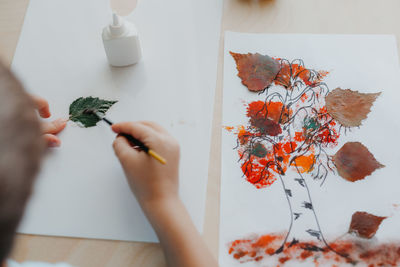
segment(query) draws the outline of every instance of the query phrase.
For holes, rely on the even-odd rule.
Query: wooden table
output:
[[[213,125],[209,174],[204,232],[204,237],[207,243],[217,257],[218,251],[219,193],[222,96],[223,35],[224,30],[247,32],[284,33],[329,33],[352,34],[395,34],[398,40],[400,36],[400,1],[394,0],[375,1],[371,0],[225,0],[223,12],[216,93]],[[64,261],[76,266],[110,266],[114,267],[123,266],[165,266],[165,261],[161,250],[158,244],[83,239],[26,235],[19,234],[16,239],[16,243],[11,258],[20,261],[30,260],[37,261],[55,262]],[[0,0],[0,56],[7,64],[11,64],[29,0]]]

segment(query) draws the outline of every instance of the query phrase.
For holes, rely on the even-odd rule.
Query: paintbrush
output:
[[[142,142],[131,135],[124,133],[122,133],[118,134],[124,137],[132,144],[136,146],[149,155],[158,161],[163,164],[166,164],[166,160],[161,156],[153,150],[151,149]],[[113,125],[113,122],[106,118],[102,113],[88,109],[84,111],[84,113],[97,115],[96,116],[101,120],[102,120],[111,126]]]

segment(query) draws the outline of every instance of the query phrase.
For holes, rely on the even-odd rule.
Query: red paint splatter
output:
[[[271,173],[269,169],[270,163],[271,162],[264,158],[259,158],[254,156],[250,156],[250,157],[242,166],[242,172],[246,175],[246,180],[254,185],[258,188],[263,188],[272,185],[277,179],[274,174]]]
[[[290,64],[281,61],[281,69],[277,75],[274,82],[276,85],[280,85],[284,87],[289,90],[293,90],[293,81],[297,79],[301,79],[307,86],[321,82],[323,78],[327,76],[330,73],[326,71],[319,71],[315,73],[301,65],[297,64]]]
[[[259,157],[251,155],[246,158],[246,154],[243,154],[242,150],[238,150],[239,157],[243,159],[242,170],[245,176],[246,176],[246,180],[254,185],[258,188],[263,188],[272,185],[277,179],[277,175],[281,174],[281,175],[285,174],[289,165],[290,155],[291,150],[296,148],[297,144],[292,141],[292,147],[288,141],[284,143],[277,143],[272,150],[267,151],[267,153],[263,159]]]
[[[243,126],[238,126],[236,132],[240,145],[238,152],[242,165],[242,170],[247,180],[258,188],[262,188],[270,186],[277,180],[278,176],[286,173],[293,152],[304,143],[318,142],[324,146],[336,146],[339,135],[335,121],[326,112],[325,108],[319,109],[320,115],[315,121],[319,128],[317,132],[311,135],[305,126],[302,131],[294,132],[293,138],[285,138],[272,145],[262,147],[267,151],[260,158],[261,153],[254,153],[254,148],[250,147],[252,145],[249,140],[266,136],[275,136],[282,133],[281,125],[274,122],[280,120],[280,118],[288,119],[291,113],[291,111],[284,107],[282,103],[278,102],[271,102],[267,105],[262,101],[255,101],[247,105],[247,114],[249,118],[250,125],[247,129]],[[306,154],[299,156],[293,160],[291,166],[295,171],[299,171],[303,173],[313,171],[315,163],[315,150],[312,145]],[[288,114],[287,117],[281,116],[281,112]]]
[[[340,135],[336,129],[335,130],[336,122],[333,120],[332,120],[325,125],[324,124],[324,129],[321,130],[316,136],[316,137],[318,140],[318,142],[328,145],[328,144],[337,145],[338,143],[337,141]]]
[[[328,249],[327,247],[319,247],[316,241],[298,242],[286,242],[285,248],[281,253],[275,254],[277,250],[282,244],[285,234],[269,234],[261,236],[247,239],[236,240],[229,244],[228,252],[232,257],[240,262],[259,261],[266,259],[271,260],[271,257],[275,257],[276,264],[286,265],[284,264],[291,261],[297,261],[302,262],[310,260],[317,266],[320,264],[334,264],[331,266],[340,266],[343,264],[350,264],[363,263],[369,266],[398,266],[400,263],[400,243],[385,243],[376,245],[366,244],[357,239],[338,240],[329,244],[332,249]],[[333,249],[344,256],[341,256],[331,250]]]
[[[303,142],[305,140],[305,136],[304,136],[303,132],[295,132],[294,140],[298,142]]]
[[[276,136],[282,133],[281,124],[286,122],[291,113],[289,109],[283,106],[282,102],[270,102],[266,103],[262,101],[255,101],[247,104],[247,114],[246,114],[249,119],[250,125],[254,127],[259,133],[271,136]]]
[[[280,102],[269,102],[265,103],[264,101],[252,101],[247,106],[247,111],[246,115],[251,120],[265,119],[266,118],[278,123],[282,124],[286,122],[288,118],[293,112],[286,107]]]
[[[307,127],[303,127],[302,131],[296,131],[291,138],[287,137],[276,142],[274,145],[270,144],[263,146],[265,153],[254,153],[254,143],[248,141],[257,138],[261,138],[265,136],[276,136],[282,133],[282,129],[280,125],[285,123],[292,115],[292,111],[279,102],[272,102],[266,103],[262,101],[253,101],[247,105],[247,110],[246,114],[249,119],[250,127],[238,126],[236,132],[240,146],[238,153],[241,160],[243,173],[248,181],[258,188],[262,188],[270,186],[277,180],[278,175],[286,174],[292,154],[300,146],[314,142],[327,146],[336,146],[339,135],[336,122],[331,118],[324,107],[319,109],[319,116],[314,119],[313,123],[318,127],[318,131],[307,129]],[[315,150],[312,145],[307,153],[302,155],[293,160],[291,166],[295,171],[299,171],[303,173],[310,172],[314,169],[315,161]],[[257,145],[262,145],[258,142]]]

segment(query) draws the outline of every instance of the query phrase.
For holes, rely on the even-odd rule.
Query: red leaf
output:
[[[355,212],[352,216],[352,220],[349,229],[349,233],[355,233],[360,237],[369,239],[373,237],[377,231],[381,223],[387,217],[381,217],[370,214],[366,212]]]
[[[359,142],[348,142],[343,145],[341,149],[333,156],[333,160],[336,167],[340,176],[349,181],[353,182],[364,179],[365,177],[369,175],[377,169],[384,167],[384,165],[380,164],[364,145]]]
[[[272,58],[267,55],[262,55],[258,53],[254,54],[250,53],[246,54],[242,54],[231,52],[230,53],[235,60],[238,72],[238,75],[241,79],[243,84],[251,91],[261,91],[268,87],[272,83],[279,71],[280,65],[277,60]]]

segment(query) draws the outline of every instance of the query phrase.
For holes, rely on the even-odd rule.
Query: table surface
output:
[[[218,74],[216,90],[209,173],[204,231],[203,235],[207,244],[216,256],[218,255],[219,199],[221,157],[220,156],[222,104],[223,33],[227,30],[243,32],[284,33],[372,34],[394,34],[399,41],[400,34],[400,17],[398,13],[400,9],[400,1],[396,0],[375,1],[370,0],[224,0],[218,63]],[[131,242],[112,241],[57,237],[49,237],[18,234],[11,257],[18,261],[36,261],[57,262],[64,261],[76,266],[110,266],[114,267],[123,266],[166,266],[162,251],[158,244]],[[29,0],[0,0],[0,58],[10,66],[15,50]]]

